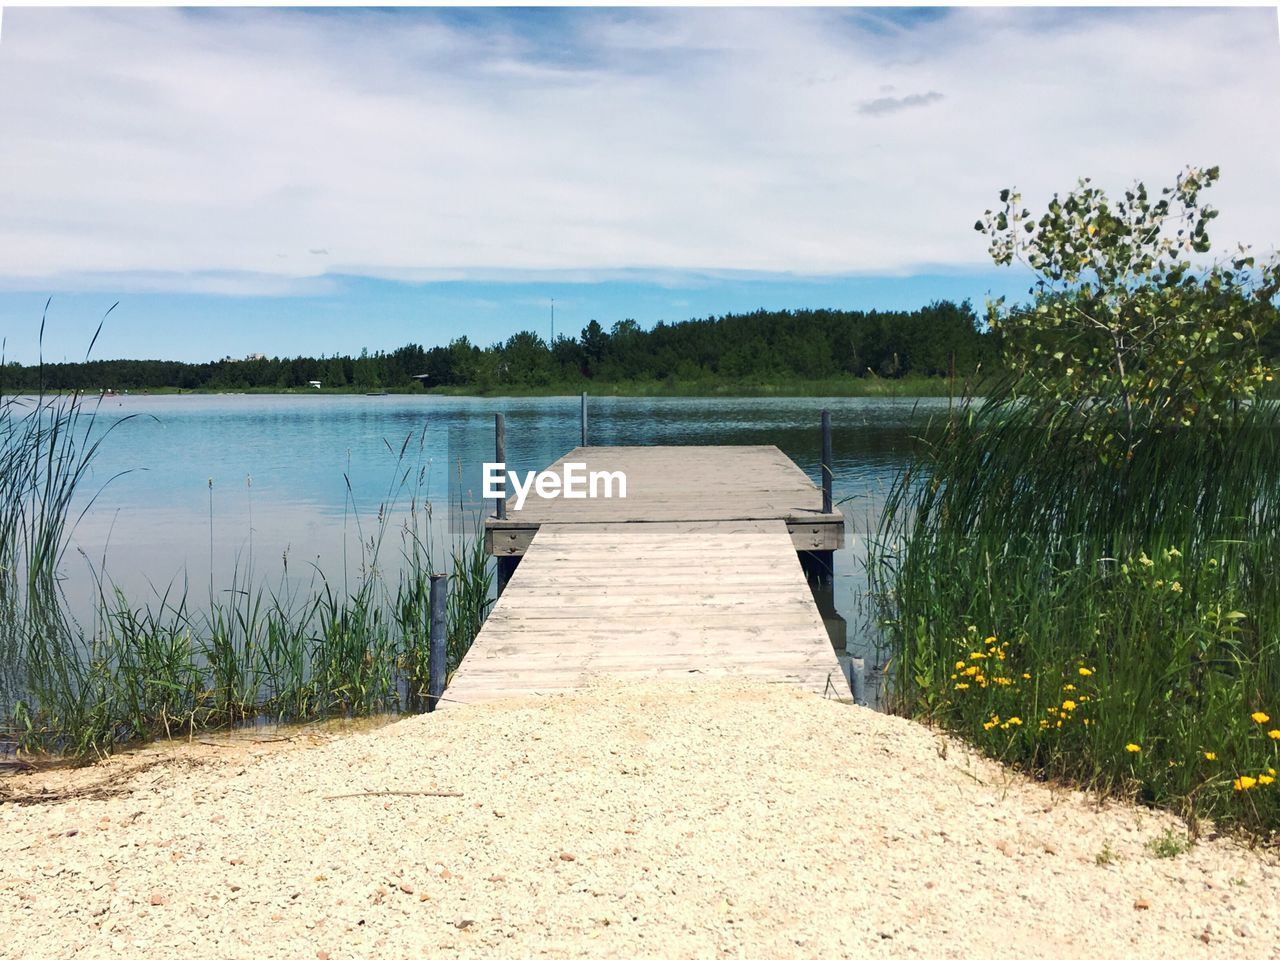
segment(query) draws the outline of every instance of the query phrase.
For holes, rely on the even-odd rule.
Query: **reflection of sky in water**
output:
[[[579,398],[491,398],[224,395],[109,398],[101,409],[107,419],[132,414],[104,443],[87,488],[95,491],[110,477],[129,470],[106,486],[78,528],[64,568],[72,603],[87,602],[92,585],[82,551],[98,566],[105,548],[112,581],[138,602],[185,575],[196,597],[208,591],[211,544],[215,582],[220,587],[252,561],[256,577],[277,580],[287,551],[291,576],[310,576],[314,565],[340,584],[345,560],[353,578],[363,553],[359,540],[376,530],[379,503],[399,498],[381,551],[380,566],[393,571],[401,550],[399,522],[415,487],[433,502],[432,541],[438,558],[444,555],[449,537],[447,500],[479,495],[481,462],[493,458],[493,413],[505,413],[508,461],[512,470],[543,468],[579,442]],[[834,429],[834,488],[851,525],[849,548],[837,555],[834,607],[853,622],[865,616],[864,533],[911,443],[912,420],[946,408],[947,400],[822,399],[804,398],[714,399],[592,398],[589,402],[590,442],[608,444],[776,444],[817,481],[820,452],[819,418],[822,407],[832,410]],[[397,471],[401,443],[413,438]]]

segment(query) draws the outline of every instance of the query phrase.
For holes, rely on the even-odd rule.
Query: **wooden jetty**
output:
[[[486,521],[486,546],[500,561],[502,579],[510,578],[468,654],[453,676],[441,705],[577,690],[598,677],[717,676],[742,675],[791,684],[828,696],[849,699],[849,688],[810,591],[799,557],[826,559],[844,543],[843,517],[831,503],[829,483],[820,491],[793,462],[774,446],[579,446],[548,468],[561,471],[565,463],[582,463],[590,471],[622,471],[628,480],[626,498],[546,499],[530,495],[519,512],[510,496],[499,516]],[[824,473],[829,477],[830,450],[824,450]]]
[[[579,524],[636,524],[686,522],[779,520],[784,523],[796,551],[827,552],[843,547],[844,518],[837,509],[824,513],[822,494],[805,473],[775,446],[592,446],[574,448],[548,469],[559,474],[566,463],[582,463],[589,471],[622,472],[628,477],[626,498],[544,499],[530,495],[520,512],[514,511],[514,498],[508,498],[505,518],[490,518],[486,524],[486,546],[495,557],[523,557],[542,523]]]

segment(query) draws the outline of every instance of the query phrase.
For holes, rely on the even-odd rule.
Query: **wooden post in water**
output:
[[[496,595],[501,596],[519,561],[519,557],[496,557]],[[505,421],[503,413],[495,413],[495,458],[505,472],[506,466],[505,443]],[[500,493],[496,506],[496,519],[505,520],[507,516],[505,489],[505,474],[499,482]]]
[[[500,413],[495,413],[495,459],[505,472],[505,429],[504,415]],[[505,486],[505,473],[498,481],[500,493],[496,506],[496,519],[506,519]]]
[[[447,668],[447,621],[446,617],[447,597],[447,578],[445,574],[433,574],[430,578],[430,623],[428,668],[429,672],[427,706],[428,712],[434,711],[444,691]]]
[[[581,446],[587,446],[588,428],[588,419],[587,394],[584,390],[581,395]]]
[[[865,687],[865,660],[860,657],[850,658],[850,682],[851,692],[854,702],[861,706],[867,706]]]
[[[830,411],[823,409],[821,416],[821,456],[823,513],[828,514],[833,513],[832,478],[832,451],[831,418]]]
[[[831,514],[835,512],[834,508],[832,484],[833,481],[831,419],[830,411],[824,409],[821,413],[821,466],[822,514]],[[800,553],[800,560],[807,577],[815,578],[820,582],[829,581],[834,572],[834,550],[815,550]]]

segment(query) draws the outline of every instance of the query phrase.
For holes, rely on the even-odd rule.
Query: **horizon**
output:
[[[420,346],[428,351],[465,337],[474,346],[484,349],[499,348],[511,335],[531,332],[549,348],[552,344],[549,315],[545,329],[540,330],[533,326],[514,328],[499,340],[479,341],[465,331],[447,342],[425,343],[414,340],[340,348],[322,353],[290,353],[253,350],[238,356],[230,353],[184,358],[169,356],[126,355],[107,356],[96,347],[110,335],[112,325],[123,304],[108,305],[106,312],[83,325],[86,346],[93,344],[93,351],[76,355],[53,356],[37,348],[37,360],[25,363],[5,353],[0,342],[0,363],[15,363],[28,368],[41,364],[74,364],[121,360],[151,362],[176,362],[194,365],[227,361],[245,361],[255,354],[271,359],[348,357],[357,358],[366,350],[370,355],[390,352],[406,346]],[[909,314],[939,303],[968,304],[980,320],[979,305],[970,297],[940,295],[910,302],[905,294],[899,298],[896,294],[890,303],[835,307],[824,305],[791,306],[786,304],[775,306],[757,306],[707,312],[673,320],[663,318],[645,323],[628,316],[600,324],[607,334],[617,322],[636,322],[643,330],[651,330],[660,323],[673,325],[747,315],[760,311],[771,313],[793,313],[829,311],[853,313],[896,313]],[[39,309],[34,326],[38,345],[42,329],[46,338],[57,323],[54,298],[50,298]],[[554,338],[578,341],[588,323],[600,321],[594,315],[580,327],[566,330],[557,319]],[[86,317],[73,318],[82,325]]]
[[[1280,132],[1256,121],[1256,100],[1280,87],[1280,46],[1271,9],[470,9],[8,9],[0,44],[0,163],[11,173],[0,186],[0,327],[7,359],[34,363],[43,303],[52,295],[44,355],[78,361],[107,308],[119,301],[94,351],[95,359],[159,358],[199,362],[227,355],[309,356],[445,344],[463,334],[483,347],[526,329],[548,338],[552,297],[558,333],[632,317],[643,325],[761,309],[911,309],[935,301],[1024,295],[1027,275],[993,267],[972,224],[1006,186],[1019,186],[1033,210],[1086,175],[1113,192],[1138,179],[1163,187],[1187,164],[1222,166],[1214,240],[1273,249],[1280,197],[1273,170]]]

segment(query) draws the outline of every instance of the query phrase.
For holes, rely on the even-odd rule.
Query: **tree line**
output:
[[[913,311],[766,310],[672,323],[661,322],[646,330],[633,320],[621,320],[607,329],[593,319],[577,336],[560,336],[549,342],[534,331],[524,331],[484,348],[463,337],[429,349],[413,343],[391,351],[315,357],[255,357],[195,363],[159,360],[92,360],[77,363],[7,364],[0,371],[0,389],[5,391],[186,389],[190,390],[296,389],[319,383],[324,389],[397,390],[448,388],[492,391],[507,388],[582,387],[631,382],[777,382],[871,376],[883,378],[969,376],[995,362],[996,344],[969,304],[941,301]]]

